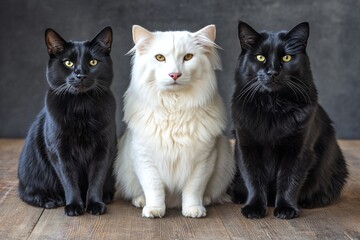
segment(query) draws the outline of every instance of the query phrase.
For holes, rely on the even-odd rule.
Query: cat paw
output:
[[[266,213],[266,208],[262,206],[256,205],[246,205],[241,209],[241,213],[247,218],[252,219],[259,219],[265,217]]]
[[[46,200],[43,205],[44,208],[50,209],[60,207],[65,205],[65,202],[63,200],[59,199],[46,199]]]
[[[145,196],[144,195],[140,195],[142,196],[139,196],[135,198],[132,199],[132,205],[138,208],[143,208],[146,204]]]
[[[204,196],[203,200],[203,204],[206,206],[210,205],[212,202],[212,201],[211,197],[207,196]]]
[[[192,206],[183,208],[182,212],[183,216],[188,217],[194,218],[198,218],[205,217],[206,215],[206,210],[203,206],[199,205],[201,206]]]
[[[163,206],[145,206],[142,211],[142,217],[151,218],[161,218],[165,215],[165,211],[166,209],[165,205]]]
[[[83,214],[85,209],[83,204],[81,203],[79,204],[75,203],[71,203],[73,204],[69,204],[65,206],[65,214],[68,216],[78,216],[82,214]]]
[[[292,207],[287,206],[284,206],[280,207],[276,207],[274,210],[274,216],[281,219],[290,219],[295,218],[299,216],[299,210],[296,209]]]
[[[107,208],[105,204],[101,202],[90,202],[92,203],[88,203],[87,206],[86,210],[89,214],[96,215],[101,215],[105,213]]]
[[[303,198],[299,199],[298,204],[300,207],[304,208],[308,208],[308,209],[312,208],[321,207],[328,205],[333,201],[333,197],[330,197],[324,194],[315,194],[310,198]]]

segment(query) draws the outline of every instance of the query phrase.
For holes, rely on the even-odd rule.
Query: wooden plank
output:
[[[183,217],[179,209],[172,209],[168,210],[165,217],[161,219],[147,219],[141,217],[141,209],[137,209],[127,202],[118,199],[108,206],[108,213],[101,216],[94,216],[86,214],[80,217],[65,217],[63,208],[49,210],[45,210],[41,218],[32,233],[29,239],[124,239],[230,239],[214,207],[208,209],[208,217],[203,219],[191,219]]]
[[[17,192],[17,186],[18,184],[17,175],[18,157],[22,148],[23,140],[6,140],[0,139],[0,210],[1,214],[0,221],[0,233],[1,239],[27,239],[32,230],[35,226],[44,209],[31,207],[22,202],[18,197]]]
[[[201,219],[189,219],[182,216],[180,208],[167,210],[166,215],[163,219],[146,219],[141,217],[141,209],[133,208],[129,202],[117,199],[108,206],[108,213],[101,216],[93,216],[88,214],[78,217],[66,217],[62,208],[47,210],[30,206],[20,201],[17,195],[17,166],[18,158],[24,140],[8,140],[0,139],[0,233],[1,239],[360,239],[360,141],[339,141],[341,147],[349,165],[350,176],[349,181],[344,190],[341,198],[337,203],[325,208],[302,210],[300,218],[289,220],[276,219],[272,214],[273,208],[269,208],[268,214],[264,219],[256,220],[250,220],[243,217],[240,212],[241,205],[229,203],[224,205],[216,205],[208,208],[208,217]]]
[[[0,210],[1,214],[0,221],[0,233],[1,239],[27,239],[31,233],[37,222],[41,216],[43,209],[29,206],[22,202],[17,196],[15,191],[12,188],[10,192],[5,199],[0,205]]]

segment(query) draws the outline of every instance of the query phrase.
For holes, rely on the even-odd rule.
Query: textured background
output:
[[[122,116],[122,96],[129,82],[130,57],[123,55],[132,47],[131,28],[132,24],[139,24],[151,30],[185,30],[196,31],[209,24],[217,24],[217,42],[222,48],[223,71],[217,73],[221,93],[228,106],[228,111],[233,88],[234,71],[240,50],[237,34],[237,24],[240,19],[247,22],[257,30],[277,30],[290,29],[300,22],[309,21],[311,30],[308,45],[308,51],[311,61],[314,78],[319,91],[320,101],[333,120],[339,138],[360,138],[360,77],[360,1],[356,0],[339,1],[335,0],[276,1],[272,0],[250,1],[233,0],[225,1],[209,0],[205,1],[155,0],[108,1],[90,0],[65,1],[41,0],[22,1],[18,0],[0,0],[0,137],[25,137],[27,130],[36,115],[42,107],[47,86],[45,78],[45,70],[48,57],[44,41],[44,30],[49,27],[53,28],[66,39],[79,40],[91,39],[104,27],[109,25],[113,28],[114,36],[112,55],[114,66],[114,80],[113,89],[117,99],[117,122],[120,127]],[[232,128],[229,122],[228,132]]]

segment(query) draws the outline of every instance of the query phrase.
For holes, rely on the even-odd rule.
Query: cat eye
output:
[[[285,62],[289,62],[292,58],[290,55],[286,55],[282,57],[282,61]]]
[[[89,66],[96,66],[98,62],[96,59],[92,59],[94,60],[90,60],[89,64],[91,65]]]
[[[74,66],[73,62],[69,60],[64,61],[63,63],[66,67],[70,68]]]
[[[256,55],[257,60],[261,62],[264,62],[265,61],[265,57],[262,55]]]
[[[184,57],[184,61],[188,61],[192,59],[193,55],[194,54],[186,54]]]
[[[165,61],[165,57],[163,55],[159,54],[155,55],[156,60],[161,62]]]

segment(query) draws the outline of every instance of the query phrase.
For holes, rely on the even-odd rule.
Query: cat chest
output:
[[[139,137],[144,136],[149,140],[147,144],[159,149],[167,149],[178,150],[186,148],[186,149],[190,149],[197,145],[211,141],[214,135],[218,135],[218,133],[220,126],[209,119],[200,117],[198,113],[191,112],[191,113],[184,112],[172,113],[155,113],[153,112],[141,118],[136,122],[131,122],[129,125]]]
[[[258,109],[257,111],[243,111],[239,120],[239,125],[241,129],[246,131],[252,134],[254,138],[264,141],[270,141],[279,140],[298,133],[303,131],[307,123],[309,118],[309,114],[305,111],[300,109],[296,110],[287,111],[284,109],[281,111],[262,111]]]

